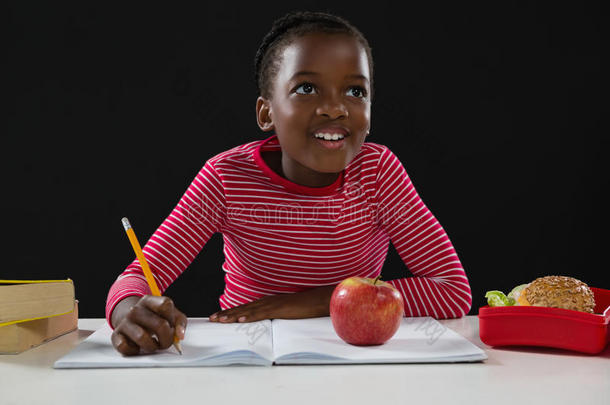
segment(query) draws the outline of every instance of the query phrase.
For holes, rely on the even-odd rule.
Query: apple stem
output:
[[[379,279],[380,279],[381,275],[377,276],[374,280],[373,284],[374,286]]]

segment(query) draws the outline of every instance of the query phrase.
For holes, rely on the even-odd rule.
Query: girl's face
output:
[[[322,187],[333,183],[339,174],[358,153],[370,128],[369,67],[366,52],[356,39],[346,35],[333,35],[316,33],[297,38],[283,50],[281,65],[272,85],[272,100],[258,97],[256,108],[259,127],[264,131],[275,130],[282,150],[281,163],[277,160],[275,169],[286,178],[298,184],[313,187]],[[325,147],[314,135],[318,133],[336,133],[345,132],[344,141],[334,144],[334,148]]]

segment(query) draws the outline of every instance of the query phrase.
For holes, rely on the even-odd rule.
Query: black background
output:
[[[169,213],[207,158],[238,145],[269,136],[258,129],[255,118],[256,88],[252,79],[254,54],[273,20],[294,8],[279,2],[266,2],[244,8],[224,1],[190,7],[164,3],[142,7],[19,2],[9,6],[5,21],[8,33],[7,119],[2,141],[4,239],[1,278],[73,278],[82,317],[103,317],[107,290],[119,274],[135,257],[119,219],[129,217],[142,246]],[[602,128],[602,74],[601,55],[608,52],[601,39],[602,12],[599,3],[577,2],[563,4],[487,2],[478,4],[415,2],[400,6],[378,1],[372,6],[354,8],[355,2],[335,3],[303,1],[298,9],[334,12],[348,19],[364,33],[372,48],[375,66],[376,97],[372,106],[372,129],[369,141],[387,145],[402,161],[420,195],[448,233],[468,274],[473,292],[472,314],[476,314],[486,290],[505,290],[543,275],[558,274],[575,276],[593,286],[610,288],[606,259],[607,150]],[[205,316],[218,309],[218,298],[224,287],[222,236],[215,234],[189,268],[166,292],[188,316]],[[407,269],[391,246],[382,275],[387,280],[406,276]]]

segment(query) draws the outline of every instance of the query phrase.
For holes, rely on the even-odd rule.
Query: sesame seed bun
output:
[[[522,292],[518,300],[518,305],[527,305],[549,307],[568,309],[590,313],[593,313],[595,305],[594,296],[590,288],[583,282],[574,278],[565,276],[548,276],[539,278],[530,283]]]

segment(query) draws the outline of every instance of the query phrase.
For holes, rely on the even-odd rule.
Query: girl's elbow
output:
[[[472,307],[472,295],[470,291],[469,290],[465,297],[462,297],[462,298],[459,302],[457,314],[456,318],[460,318],[467,315],[470,311]]]
[[[444,319],[454,319],[461,318],[467,315],[470,311],[472,307],[472,296],[469,289],[468,291],[460,294],[455,295],[451,307],[449,311],[445,310],[446,318]]]

